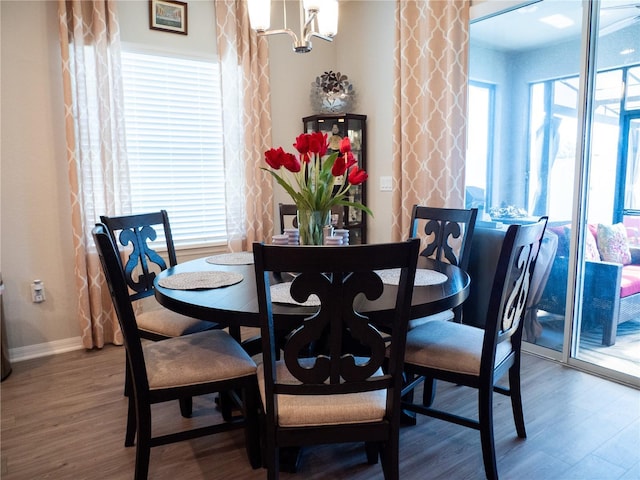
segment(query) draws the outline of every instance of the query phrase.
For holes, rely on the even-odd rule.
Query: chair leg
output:
[[[391,439],[383,445],[380,451],[380,455],[383,473],[385,480],[399,480],[399,438],[391,438]]]
[[[400,418],[401,424],[411,426],[415,426],[417,422],[416,414],[411,411],[403,409],[401,412],[401,416]],[[412,405],[414,401],[414,390],[413,388],[402,396],[401,400]],[[415,377],[411,374],[403,371],[403,381],[405,385],[410,383]]]
[[[422,402],[424,406],[430,407],[433,403],[436,393],[436,380],[432,378],[425,377],[423,384],[423,398]]]
[[[611,346],[615,344],[617,333],[617,320],[605,319],[603,329],[602,346]]]
[[[220,392],[218,396],[218,405],[222,415],[224,421],[228,422],[232,421],[233,417],[232,413],[233,411],[233,401],[230,395],[226,392]]]
[[[365,448],[367,459],[367,464],[372,465],[377,464],[380,452],[380,447],[379,443],[375,442],[365,442]]]
[[[492,404],[493,394],[493,390],[490,386],[489,388],[481,387],[478,391],[478,404],[479,410],[478,415],[480,431],[482,449],[486,478],[489,480],[497,480],[498,478],[493,430],[493,408]]]
[[[278,480],[279,477],[280,465],[279,459],[280,453],[279,449],[274,446],[275,438],[267,438],[266,442],[265,455],[265,463],[267,470],[267,480]]]
[[[128,397],[132,395],[132,381],[130,372],[129,367],[128,359],[125,359],[125,377],[124,392],[124,396]]]
[[[519,363],[509,368],[509,383],[510,395],[515,424],[518,437],[522,438],[526,438],[526,431],[524,418],[521,392],[520,373]]]
[[[125,447],[129,447],[134,445],[135,441],[136,430],[136,426],[137,422],[136,417],[135,400],[133,394],[128,395],[128,408],[126,429],[125,440]]]
[[[190,418],[192,415],[193,406],[193,402],[191,397],[186,397],[188,398],[180,398],[179,401],[180,408],[181,414],[184,418]]]
[[[253,388],[248,388],[243,391],[243,400],[245,423],[245,444],[249,460],[252,468],[256,469],[262,466],[260,439],[260,433],[258,413],[258,394],[257,385]]]
[[[145,405],[144,408],[136,409],[137,417],[137,430],[138,436],[136,454],[136,458],[134,480],[147,480],[149,467],[151,443],[151,414],[150,405]]]

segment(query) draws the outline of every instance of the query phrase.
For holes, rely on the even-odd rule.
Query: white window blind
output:
[[[175,244],[179,246],[224,243],[226,239],[225,191],[223,157],[221,97],[219,71],[215,62],[122,51],[122,58],[126,127],[126,138],[132,194],[133,214],[164,209],[168,211]]]

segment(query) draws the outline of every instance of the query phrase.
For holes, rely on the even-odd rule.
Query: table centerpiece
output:
[[[321,132],[299,134],[293,146],[298,152],[298,156],[284,151],[283,147],[272,148],[265,152],[265,159],[270,168],[260,167],[269,172],[291,197],[298,210],[298,224],[301,244],[312,245],[323,245],[323,228],[331,223],[331,207],[338,205],[359,209],[371,215],[370,209],[361,203],[350,201],[348,195],[350,186],[362,184],[368,178],[368,174],[362,169],[358,167],[357,162],[352,152],[349,138],[345,136],[340,143],[340,149],[327,155],[328,147],[328,135]],[[283,175],[275,172],[283,167]]]

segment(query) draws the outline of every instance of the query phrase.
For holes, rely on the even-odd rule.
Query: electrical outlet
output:
[[[31,284],[32,301],[35,303],[40,303],[46,300],[44,286],[41,280],[37,279]]]

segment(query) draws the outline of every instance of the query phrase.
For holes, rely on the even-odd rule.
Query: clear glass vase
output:
[[[324,226],[331,225],[331,211],[316,211],[301,209],[299,207],[297,214],[299,234],[300,236],[300,244],[305,245],[323,245]]]

